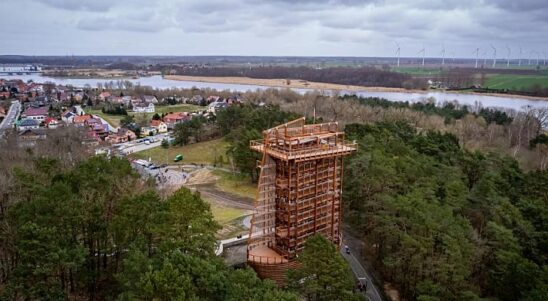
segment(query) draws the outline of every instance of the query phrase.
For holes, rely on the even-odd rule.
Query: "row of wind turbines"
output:
[[[517,65],[522,67],[522,61],[527,61],[527,65],[530,66],[532,62],[534,62],[533,56],[536,55],[536,66],[540,65],[541,60],[543,61],[542,65],[546,66],[546,52],[542,52],[530,50],[528,59],[523,59],[523,49],[519,46],[519,53],[516,59],[511,59],[512,49],[508,46],[506,46],[507,53],[505,58],[501,58],[502,60],[506,59],[506,67],[509,68],[512,60],[517,60]],[[491,44],[490,47],[492,51],[492,68],[496,68],[497,60],[497,48]],[[475,55],[475,66],[476,70],[479,66],[480,56],[480,48],[478,47],[471,53]],[[400,67],[400,62],[401,48],[398,42],[395,42],[396,46],[397,67]],[[426,50],[424,44],[422,48],[417,54],[422,55],[422,66],[426,65],[425,64]],[[441,65],[444,66],[445,64],[446,52],[445,46],[442,46],[441,55]],[[488,58],[487,55],[488,54],[487,50],[482,51],[483,66],[486,66]]]

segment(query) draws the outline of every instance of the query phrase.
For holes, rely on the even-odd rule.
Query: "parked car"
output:
[[[174,162],[178,162],[183,160],[183,156],[180,154],[179,154],[175,156],[174,161]]]

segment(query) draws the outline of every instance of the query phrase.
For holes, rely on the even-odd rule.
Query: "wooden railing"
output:
[[[269,152],[276,153],[282,156],[293,157],[323,155],[340,152],[357,150],[357,143],[348,141],[341,141],[334,145],[323,144],[316,148],[305,149],[301,150],[288,150],[274,146],[268,147]],[[264,140],[251,140],[250,143],[250,147],[260,151],[264,151]]]
[[[264,256],[248,254],[248,261],[256,263],[265,264],[278,264],[287,262],[288,260],[282,257],[276,257]]]

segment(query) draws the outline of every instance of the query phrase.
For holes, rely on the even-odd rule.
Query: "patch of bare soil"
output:
[[[247,210],[253,210],[253,200],[218,190],[215,186],[211,185],[200,185],[198,186],[194,186],[198,192],[199,191],[205,197],[214,201],[221,206],[222,206]]]
[[[213,174],[211,170],[203,168],[191,173],[190,176],[185,185],[186,186],[193,188],[200,192],[203,196],[215,202],[221,206],[242,209],[249,210],[253,209],[253,199],[236,195],[218,189],[215,184],[219,177]]]
[[[219,178],[220,177],[214,175],[211,170],[210,170],[203,168],[198,170],[191,173],[190,172],[190,177],[188,181],[187,180],[187,185],[213,185]]]

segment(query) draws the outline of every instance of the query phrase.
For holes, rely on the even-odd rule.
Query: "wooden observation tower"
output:
[[[344,133],[339,131],[337,122],[306,125],[304,117],[267,130],[263,132],[263,140],[251,141],[250,148],[263,154],[259,167],[260,171],[257,196],[255,201],[247,249],[247,261],[257,272],[260,277],[273,279],[280,285],[284,283],[286,269],[296,266],[295,258],[302,251],[304,243],[308,237],[316,233],[320,233],[339,246],[341,242],[340,228],[343,167],[343,157],[357,150],[357,143],[344,141]]]

